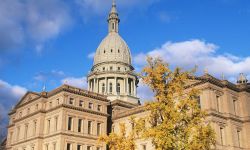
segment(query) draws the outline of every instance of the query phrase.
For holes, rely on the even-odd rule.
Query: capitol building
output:
[[[51,91],[34,92],[30,91],[26,93],[9,113],[8,136],[7,134],[6,150],[107,150],[106,144],[98,142],[98,137],[113,132],[119,132],[119,123],[125,123],[127,130],[132,129],[132,125],[129,119],[132,116],[139,118],[148,114],[144,110],[137,95],[137,89],[139,81],[132,64],[131,52],[128,45],[119,34],[119,17],[114,1],[108,17],[108,34],[102,41],[96,50],[93,66],[87,77],[88,81],[88,90],[78,88],[65,84]],[[203,75],[195,78],[189,82],[196,88],[200,90],[200,107],[208,112],[207,119],[211,124],[216,133],[216,150],[250,150],[250,85],[244,75],[240,74],[238,80],[235,84],[223,79],[218,79],[207,73]],[[138,150],[155,150],[152,144],[149,140],[139,139],[135,141]]]

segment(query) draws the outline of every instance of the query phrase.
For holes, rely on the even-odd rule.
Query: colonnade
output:
[[[127,95],[136,96],[137,92],[137,90],[136,79],[131,78],[127,77],[126,78],[118,77],[103,77],[101,78],[94,78],[89,80],[88,83],[88,90],[93,92],[102,94],[107,95]],[[102,88],[103,88],[101,84],[99,84],[104,82],[103,81],[104,79],[105,89],[103,94]],[[118,83],[120,84],[120,92],[118,91],[117,90]],[[118,78],[123,80],[123,84],[120,83],[122,82],[118,82]],[[110,80],[114,80],[114,82],[110,82],[108,81]],[[112,84],[112,87],[110,87],[110,83]],[[110,88],[112,88],[111,90],[110,92]],[[101,80],[102,82],[100,82]]]

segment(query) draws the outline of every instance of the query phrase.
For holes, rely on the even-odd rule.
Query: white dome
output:
[[[96,52],[94,60],[94,65],[96,65],[102,63],[115,62],[124,63],[130,65],[131,65],[131,57],[130,50],[128,46],[118,33],[114,32],[110,32],[103,40],[97,49]]]

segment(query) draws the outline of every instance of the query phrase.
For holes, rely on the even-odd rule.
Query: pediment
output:
[[[28,101],[32,101],[32,100],[37,98],[41,96],[37,93],[31,92],[27,92],[20,100],[16,106],[16,107],[24,104],[30,102]]]
[[[190,79],[186,82],[186,86],[189,86],[198,84],[202,82],[201,80],[197,79],[193,78],[195,79]]]

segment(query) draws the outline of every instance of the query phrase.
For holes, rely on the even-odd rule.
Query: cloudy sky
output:
[[[86,87],[86,76],[93,62],[93,55],[97,47],[101,41],[107,34],[107,24],[106,20],[111,4],[111,0],[44,0],[40,1],[34,0],[0,0],[0,112],[3,112],[5,116],[9,110],[27,90],[40,91],[45,83],[48,90],[50,90],[65,82],[80,87]],[[197,74],[202,74],[203,70],[207,69],[209,73],[219,78],[223,72],[228,80],[234,82],[238,74],[242,72],[250,76],[250,0],[244,0],[143,0],[117,0],[119,13],[121,19],[120,28],[120,33],[127,42],[132,52],[133,58],[133,64],[138,72],[145,63],[145,58],[147,55],[160,56],[165,60],[170,63],[172,67],[176,66],[180,66],[186,69],[192,68],[197,64],[199,68]],[[148,89],[144,86],[140,85],[138,95],[144,100],[150,99],[150,96],[142,93],[148,93]]]

